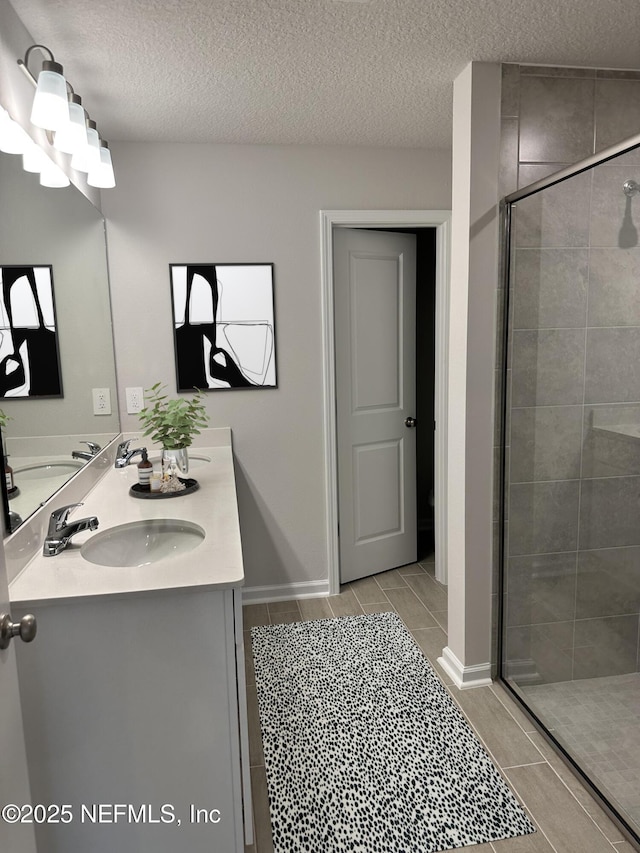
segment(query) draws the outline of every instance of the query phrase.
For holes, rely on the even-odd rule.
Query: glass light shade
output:
[[[100,142],[95,123],[90,120],[86,122],[87,128],[87,145],[73,154],[70,166],[75,170],[88,173],[94,168],[100,165]]]
[[[38,145],[33,141],[31,145],[23,154],[23,167],[24,171],[39,174],[46,165],[46,163],[49,159]]]
[[[115,177],[112,162],[111,154],[107,144],[103,142],[100,149],[100,154],[101,162],[88,173],[87,182],[90,186],[101,188],[111,188],[115,187]]]
[[[56,149],[69,154],[73,154],[87,144],[86,113],[82,106],[80,97],[74,94],[69,96],[69,121],[58,129],[55,133],[53,145]]]
[[[43,64],[43,69],[39,75],[31,113],[31,122],[38,127],[54,131],[58,129],[69,122],[69,109],[67,95],[67,88],[62,67],[59,63],[47,60]]]
[[[32,140],[23,128],[11,118],[4,108],[0,107],[0,151],[11,154],[22,154],[32,145]]]
[[[40,176],[40,185],[47,187],[65,187],[70,185],[70,180],[58,165],[45,156],[46,161],[43,166]]]

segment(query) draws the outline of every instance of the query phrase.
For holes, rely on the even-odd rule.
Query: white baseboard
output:
[[[469,666],[464,666],[448,646],[443,649],[442,656],[436,660],[438,663],[453,680],[456,687],[460,689],[466,689],[487,686],[492,683],[490,662]]]
[[[243,604],[267,603],[297,599],[329,596],[329,579],[322,580],[275,585],[242,588],[242,598]]]

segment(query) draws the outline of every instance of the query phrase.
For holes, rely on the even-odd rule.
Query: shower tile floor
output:
[[[255,841],[244,853],[274,853],[251,646],[250,628],[259,625],[395,610],[403,620],[427,659],[431,662],[506,779],[527,810],[538,830],[535,834],[460,849],[475,853],[615,853],[632,853],[632,846],[523,714],[507,690],[499,684],[463,691],[458,691],[436,662],[447,642],[447,592],[434,578],[434,560],[427,560],[344,585],[337,596],[244,605],[246,666]],[[312,853],[333,853],[326,850]]]
[[[640,711],[640,672],[621,675],[539,685],[520,686],[520,690],[532,708],[563,745],[578,759],[601,789],[617,802],[636,824],[640,824],[640,729],[638,722]]]

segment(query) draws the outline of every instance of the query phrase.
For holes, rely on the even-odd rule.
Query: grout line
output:
[[[537,766],[543,764],[548,764],[549,762],[542,756],[540,761],[531,762],[523,764],[510,765],[506,765],[501,768],[505,771],[512,769],[524,768],[533,766]]]

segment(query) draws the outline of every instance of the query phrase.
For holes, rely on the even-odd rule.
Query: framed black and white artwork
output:
[[[52,267],[48,265],[20,266],[15,265],[2,265],[0,269],[0,398],[63,397],[54,296]]]
[[[170,264],[177,379],[178,391],[276,387],[273,270],[273,263],[225,263],[191,264]]]

